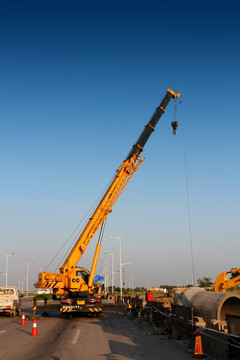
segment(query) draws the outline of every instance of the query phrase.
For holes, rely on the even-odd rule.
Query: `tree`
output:
[[[204,276],[202,279],[198,279],[197,282],[200,288],[201,287],[211,287],[213,284],[212,279]]]

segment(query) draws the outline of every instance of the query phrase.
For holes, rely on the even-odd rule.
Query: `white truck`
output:
[[[11,286],[6,287],[2,286],[0,286],[0,314],[7,315],[11,317],[15,317],[15,315],[21,315],[21,302],[19,290],[18,291],[17,287]]]

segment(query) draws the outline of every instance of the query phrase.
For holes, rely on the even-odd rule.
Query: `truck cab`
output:
[[[0,314],[7,315],[11,317],[15,317],[15,315],[21,315],[21,300],[19,291],[17,287],[11,286],[6,286],[8,287],[1,286],[0,289]]]

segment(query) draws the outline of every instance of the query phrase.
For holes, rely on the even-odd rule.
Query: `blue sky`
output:
[[[191,282],[192,275],[184,149],[185,143],[195,280],[203,276],[214,278],[220,272],[239,266],[240,200],[239,130],[240,30],[238,1],[229,1],[226,5],[215,1],[162,3],[155,1],[142,2],[54,1],[16,2],[10,1],[0,7],[1,83],[0,87],[1,107],[0,157],[1,171],[1,223],[0,272],[5,272],[6,253],[16,252],[9,260],[9,282],[17,284],[26,274],[26,264],[32,260],[29,287],[36,280],[38,271],[49,263],[101,193],[133,145],[169,87],[183,95],[177,111],[178,132],[175,138],[171,133],[170,123],[174,118],[174,103],[170,103],[143,152],[146,160],[108,217],[99,263],[98,273],[105,261],[112,261],[104,252],[114,252],[115,271],[119,269],[118,241],[109,240],[107,236],[122,236],[123,262],[132,262],[125,269],[125,282],[149,287],[164,284],[183,284]],[[90,268],[96,237],[79,264]],[[0,282],[5,283],[5,277],[0,274]],[[55,271],[56,263],[48,269]]]

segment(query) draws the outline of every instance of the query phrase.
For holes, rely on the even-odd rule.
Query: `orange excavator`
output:
[[[106,220],[113,207],[145,159],[140,156],[144,146],[150,137],[170,100],[179,98],[181,95],[174,92],[170,89],[168,89],[159,107],[158,106],[149,122],[145,127],[137,141],[130,151],[127,157],[122,163],[116,172],[116,174],[107,190],[93,212],[86,225],[69,254],[57,273],[45,272],[39,273],[38,280],[35,285],[36,288],[52,288],[55,298],[60,299],[60,310],[64,316],[73,313],[91,313],[99,317],[102,311],[100,300],[94,285],[94,277],[100,250],[105,223]],[[101,228],[90,272],[83,268],[77,266],[80,259],[86,250],[88,245],[100,227]],[[173,121],[172,126],[174,135],[178,125],[177,121]]]
[[[212,291],[221,292],[225,292],[229,289],[236,287],[238,285],[240,285],[240,268],[234,268],[229,271],[220,273],[217,277],[216,276],[215,282],[212,288]],[[229,280],[228,278],[228,274],[231,274],[231,278]]]

